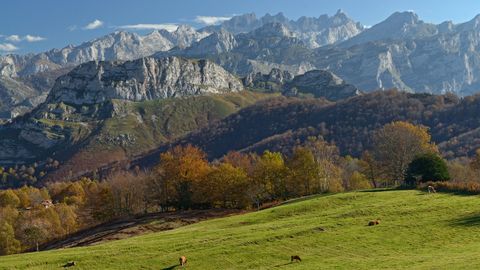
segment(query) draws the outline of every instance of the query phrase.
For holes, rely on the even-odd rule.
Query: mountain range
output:
[[[478,56],[480,36],[480,17],[461,24],[446,22],[438,25],[424,22],[411,12],[397,12],[373,27],[365,27],[338,11],[335,15],[291,20],[280,13],[259,18],[252,14],[236,16],[218,25],[197,29],[184,25],[171,32],[161,30],[142,36],[134,33],[118,32],[79,45],[37,54],[0,56],[0,117],[6,122],[0,125],[0,167],[35,164],[37,176],[48,180],[73,179],[99,171],[152,164],[158,160],[159,153],[174,145],[195,144],[205,150],[210,159],[216,159],[232,150],[260,152],[267,149],[286,151],[310,136],[320,136],[337,144],[342,154],[359,155],[371,146],[371,136],[376,129],[391,121],[404,120],[429,127],[433,138],[447,158],[454,158],[470,155],[479,147],[480,125],[477,118],[480,99],[474,95],[479,88],[480,60]],[[60,166],[50,167],[51,160],[57,160]]]
[[[53,49],[44,53],[23,55],[8,55],[0,57],[0,118],[6,120],[29,111],[44,100],[56,79],[78,65],[90,61],[131,60],[152,55],[156,57],[179,56],[210,59],[236,75],[245,76],[252,72],[269,73],[272,67],[298,74],[315,69],[329,70],[366,92],[382,89],[396,88],[408,92],[444,93],[451,92],[461,96],[473,95],[479,88],[480,59],[477,54],[478,48],[479,16],[465,23],[455,24],[450,21],[439,24],[425,23],[413,12],[396,12],[383,21],[371,27],[366,27],[348,17],[343,11],[339,10],[336,14],[316,17],[301,17],[296,20],[289,19],[281,13],[257,18],[254,13],[235,16],[219,25],[197,29],[183,24],[171,33],[165,30],[156,31],[144,36],[126,32],[116,32],[76,46],[70,45],[62,49]]]

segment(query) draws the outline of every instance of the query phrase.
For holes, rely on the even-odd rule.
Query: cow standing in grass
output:
[[[185,266],[187,262],[187,258],[185,256],[181,256],[179,259],[179,262],[180,266]]]
[[[296,262],[294,261],[298,262],[301,262],[301,258],[297,255],[292,255],[291,258],[291,262]]]
[[[374,221],[370,221],[368,224],[368,226],[373,226],[381,224],[380,223],[380,221],[378,220],[372,220]]]
[[[430,185],[428,187],[428,193],[436,193],[436,191],[434,187]]]

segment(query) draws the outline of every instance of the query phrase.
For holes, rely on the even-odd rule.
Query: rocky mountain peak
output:
[[[290,20],[281,12],[280,12],[275,15],[271,15],[268,13],[263,16],[260,20],[261,20],[263,24],[273,23],[275,22],[284,24],[288,25]]]
[[[231,19],[226,21],[222,23],[220,27],[225,29],[235,34],[240,33],[248,32],[255,28],[260,26],[260,23],[255,14],[256,13],[249,13],[245,14],[232,17]]]
[[[267,14],[259,18],[253,13],[235,16],[219,25],[206,27],[202,30],[207,32],[217,31],[222,28],[234,34],[246,33],[250,33],[268,25],[275,23],[281,23],[285,28],[281,31],[269,31],[263,32],[269,34],[276,33],[276,36],[293,36],[297,37],[307,45],[312,48],[316,48],[324,45],[331,44],[346,40],[358,34],[363,31],[363,27],[361,23],[356,22],[350,18],[340,9],[334,16],[322,15],[317,18],[304,16],[295,21],[288,18],[281,12],[275,15]],[[289,31],[284,31],[286,29]]]
[[[383,23],[398,27],[401,26],[408,25],[412,25],[417,23],[420,21],[418,15],[412,11],[406,11],[402,12],[396,12],[389,16]]]
[[[170,42],[176,46],[183,48],[187,47],[211,34],[210,32],[204,31],[197,31],[192,27],[188,25],[183,25],[178,26],[176,30],[172,32],[165,30],[160,30],[160,33],[167,38]]]
[[[243,80],[245,87],[264,89],[274,92],[278,92],[282,90],[284,84],[290,81],[294,78],[293,74],[287,71],[276,68],[272,68],[268,74],[264,74],[260,72],[252,72],[247,75]]]
[[[163,59],[147,58],[124,62],[120,61],[94,61],[83,64],[58,79],[47,99],[47,103],[62,103],[76,105],[85,105],[101,103],[111,99],[118,99],[138,101],[214,93],[234,92],[243,90],[243,85],[237,78],[209,60],[189,60],[177,57],[168,57]]]
[[[231,50],[237,46],[237,42],[234,36],[234,35],[223,29],[219,31],[214,33],[200,41],[198,42],[201,43],[208,43],[210,44],[206,47],[213,48],[215,48],[214,53],[220,53],[227,52]],[[208,51],[204,51],[204,53],[208,53]]]
[[[467,31],[476,30],[480,29],[480,14],[478,14],[471,20],[464,23],[458,25],[459,30],[462,31]]]
[[[160,32],[159,30],[153,30],[153,31],[145,36],[144,37],[144,38],[155,37],[163,37],[163,36]]]
[[[438,25],[438,29],[439,33],[447,33],[453,31],[455,26],[453,22],[451,21],[445,21]]]
[[[411,11],[406,11],[404,12],[395,12],[383,21],[365,30],[361,33],[342,43],[341,46],[346,47],[374,41],[387,40],[394,40],[409,39],[422,38],[432,36],[438,33],[437,25],[426,23],[419,19],[418,15]]]
[[[201,57],[210,56],[222,53],[228,52],[234,49],[238,44],[234,35],[223,29],[214,32],[205,38],[192,44],[190,47],[186,48],[177,47],[168,52],[161,52],[153,56],[162,58],[166,55],[180,55],[188,57]]]
[[[264,37],[292,37],[293,33],[283,24],[278,22],[273,22],[264,25],[261,27],[253,31],[250,35]]]
[[[348,84],[343,80],[330,71],[322,70],[312,70],[300,75],[296,76],[289,82],[285,86],[285,95],[295,96],[301,94],[310,94],[316,97],[323,97],[331,101],[335,101],[358,95],[362,94],[354,85]]]
[[[337,25],[339,24],[346,23],[352,20],[348,17],[348,16],[342,9],[338,9],[336,13],[331,17],[332,22]]]

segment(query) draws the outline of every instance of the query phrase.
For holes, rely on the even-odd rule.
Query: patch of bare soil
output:
[[[196,210],[161,213],[157,213],[134,217],[102,224],[97,226],[80,231],[71,235],[64,239],[52,241],[41,246],[40,250],[46,250],[84,246],[94,245],[110,241],[123,239],[143,234],[168,230],[191,224],[208,219],[223,217],[243,213],[246,211],[227,209],[212,209],[210,210]]]

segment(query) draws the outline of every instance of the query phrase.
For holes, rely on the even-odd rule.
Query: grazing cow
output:
[[[434,187],[430,185],[428,187],[428,193],[436,193],[436,191]]]
[[[77,264],[73,261],[71,262],[69,262],[62,266],[65,268],[67,268],[75,266]]]
[[[291,258],[291,262],[295,262],[293,261],[297,262],[301,262],[301,258],[297,255],[292,255]]]
[[[380,221],[378,220],[372,220],[374,221],[370,221],[368,224],[368,226],[370,226],[379,225],[380,223]]]
[[[187,258],[185,256],[181,256],[179,259],[179,262],[181,266],[182,266],[186,265],[187,261]]]

